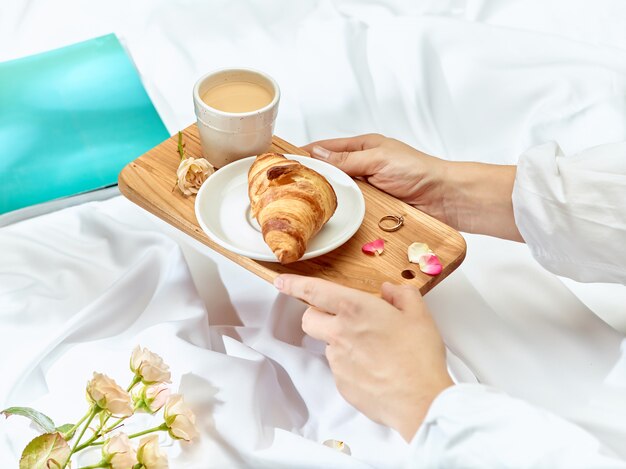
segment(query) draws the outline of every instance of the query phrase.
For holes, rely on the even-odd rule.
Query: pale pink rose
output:
[[[130,366],[131,370],[147,384],[153,384],[166,382],[170,383],[171,374],[168,365],[164,363],[161,357],[147,349],[136,346],[131,355]]]
[[[169,467],[167,454],[158,445],[158,435],[151,435],[141,439],[137,451],[137,458],[139,463],[143,465],[145,469],[168,469]]]
[[[135,387],[132,392],[133,403],[136,410],[142,410],[152,414],[155,413],[163,407],[170,394],[170,391],[165,383],[161,383],[156,385],[146,385],[139,388]]]
[[[88,399],[102,409],[106,410],[116,417],[130,417],[133,413],[133,407],[131,403],[131,398],[128,392],[121,388],[114,380],[103,374],[94,372],[92,380],[88,382],[86,391]]]
[[[171,394],[165,404],[164,413],[165,422],[168,427],[170,435],[174,438],[189,441],[198,436],[198,432],[195,423],[196,418],[192,411],[186,405],[183,400],[183,396],[179,394]]]
[[[184,195],[188,196],[197,193],[202,184],[214,170],[214,169],[206,159],[200,158],[187,157],[181,161],[177,171],[177,183],[180,190]]]
[[[162,408],[165,404],[167,400],[170,395],[170,391],[168,387],[163,383],[157,385],[147,386],[145,387],[144,400],[149,409],[152,413],[156,412]]]
[[[112,437],[105,442],[102,449],[103,460],[110,464],[111,469],[131,469],[138,462],[136,453],[131,444],[130,440],[126,434],[121,433]]]

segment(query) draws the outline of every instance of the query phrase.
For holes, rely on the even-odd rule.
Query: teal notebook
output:
[[[136,70],[115,35],[111,34],[59,49],[7,62],[0,63],[0,214],[42,202],[115,184],[119,171],[127,164],[170,136],[143,87]]]

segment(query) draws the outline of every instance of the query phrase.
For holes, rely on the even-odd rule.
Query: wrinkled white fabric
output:
[[[522,236],[536,259],[551,272],[584,282],[609,282],[626,285],[626,160],[626,142],[603,145],[566,157],[556,143],[552,142],[534,148],[524,153],[519,159],[513,193],[513,204],[516,223]]]
[[[626,17],[622,0],[373,0],[361,3],[350,0],[216,0],[154,0],[87,2],[76,0],[0,0],[0,60],[8,60],[112,32],[117,33],[131,55],[150,96],[171,133],[195,121],[190,91],[196,78],[212,68],[249,65],[274,75],[283,91],[275,133],[295,143],[375,131],[384,133],[442,157],[510,164],[528,147],[556,139],[568,155],[602,143],[626,140]],[[179,386],[199,416],[201,439],[190,447],[165,442],[173,468],[238,467],[396,467],[412,454],[398,435],[367,420],[338,396],[320,344],[305,337],[300,329],[301,303],[278,296],[270,285],[137,208],[121,197],[86,205],[0,229],[0,406],[29,405],[50,414],[57,422],[76,419],[82,411],[84,383],[95,369],[123,382],[128,379],[127,356],[138,342],[161,354],[172,367],[174,386]],[[620,346],[624,336],[598,317],[615,326],[626,300],[608,287],[563,280],[539,267],[523,244],[467,235],[468,255],[461,268],[425,297],[448,346],[470,371],[456,374],[462,380],[476,379],[518,398],[578,425],[615,453],[626,442],[625,363]],[[0,419],[0,467],[15,467],[22,447],[36,434],[21,418]],[[319,444],[330,437],[347,441],[353,456],[337,453]],[[477,431],[497,440],[501,427],[482,420]],[[536,425],[523,426],[516,431],[537,432]],[[484,451],[484,466],[495,465]]]
[[[428,467],[455,468],[504,467],[527,468],[625,468],[626,463],[609,452],[594,436],[569,422],[488,387],[479,385],[462,384],[446,389],[432,404],[422,426],[412,441],[413,458],[407,463],[407,467],[423,468]]]
[[[190,244],[186,249],[191,263],[202,262],[199,293],[178,245],[154,228],[163,225],[121,197],[101,203],[89,203],[12,225],[0,231],[3,261],[0,267],[0,310],[2,317],[0,336],[5,352],[0,357],[2,406],[27,405],[43,411],[59,424],[78,419],[86,411],[85,384],[95,370],[109,375],[125,387],[132,378],[128,365],[132,348],[138,343],[161,355],[172,370],[172,380],[196,413],[201,437],[190,446],[167,443],[173,468],[205,468],[208,460],[213,467],[317,467],[391,467],[399,465],[407,447],[397,433],[370,421],[339,397],[319,343],[307,339],[299,326],[305,306],[289,297],[277,296],[272,286],[206,248]],[[34,435],[23,418],[0,419],[1,466],[13,467],[21,450]],[[356,457],[351,458],[320,444],[327,439],[345,439]],[[160,423],[141,417],[123,430],[136,431]],[[80,465],[98,462],[98,449],[80,459]]]

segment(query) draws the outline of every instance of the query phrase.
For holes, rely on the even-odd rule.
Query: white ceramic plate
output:
[[[258,223],[251,215],[248,193],[248,171],[256,157],[249,157],[230,164],[218,170],[207,178],[197,194],[195,204],[195,213],[200,226],[211,240],[230,251],[255,260],[277,262],[276,257],[264,241]],[[365,205],[362,193],[353,179],[332,165],[312,158],[286,154],[287,158],[297,161],[324,176],[333,187],[337,197],[337,208],[333,216],[314,238],[309,241],[307,249],[301,260],[309,259],[329,252],[344,244],[360,228],[365,212]]]

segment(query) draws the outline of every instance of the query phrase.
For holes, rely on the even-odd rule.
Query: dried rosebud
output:
[[[134,467],[138,462],[135,450],[131,445],[130,440],[126,434],[120,433],[106,440],[103,446],[102,451],[103,458],[102,462],[109,464],[110,469],[128,469]]]
[[[372,255],[379,255],[383,253],[384,249],[384,239],[377,239],[377,240],[367,243],[362,246],[362,251],[367,254]]]
[[[103,374],[94,372],[92,380],[88,382],[86,390],[88,399],[100,408],[106,410],[116,417],[128,417],[133,414],[133,409],[129,393],[120,387],[114,380]]]
[[[163,382],[156,385],[146,385],[132,390],[132,397],[135,410],[138,410],[153,414],[162,408],[170,394],[168,387]]]
[[[186,406],[183,400],[183,396],[179,394],[171,394],[167,400],[164,410],[164,418],[170,435],[174,438],[189,441],[199,435],[195,425],[195,416],[191,410]]]
[[[146,384],[153,384],[165,382],[170,383],[171,374],[168,365],[164,363],[161,357],[147,349],[136,346],[132,353],[130,363],[130,370]]]
[[[214,169],[206,159],[202,158],[187,157],[187,158],[182,159],[177,170],[177,183],[178,187],[183,194],[187,196],[197,193],[203,183],[211,173],[213,173]]]
[[[137,459],[140,465],[141,463],[144,469],[168,469],[169,467],[168,458],[166,452],[159,447],[158,440],[158,435],[151,435],[141,439],[137,451]]]

